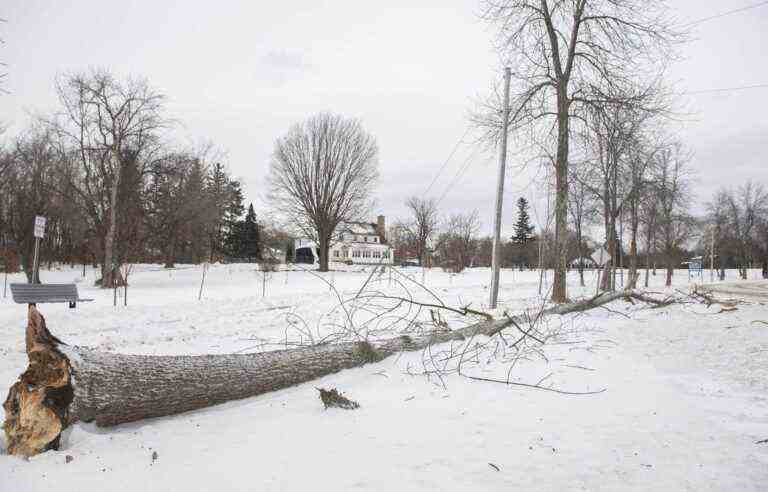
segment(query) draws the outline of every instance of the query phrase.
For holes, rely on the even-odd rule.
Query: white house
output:
[[[360,222],[349,222],[343,223],[338,226],[333,238],[329,253],[329,261],[334,262],[340,262],[350,264],[393,264],[393,250],[386,242],[385,216],[378,216],[376,223]],[[296,258],[298,262],[308,262],[310,257],[316,262],[318,261],[315,242],[300,238],[296,243]]]

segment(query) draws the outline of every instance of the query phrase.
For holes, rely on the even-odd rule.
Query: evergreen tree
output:
[[[224,251],[227,256],[235,257],[239,257],[242,252],[242,242],[240,230],[241,218],[244,212],[243,196],[239,181],[232,180],[227,184],[228,192],[227,203],[223,223]]]
[[[518,244],[525,244],[531,239],[534,228],[530,223],[530,217],[528,213],[528,209],[529,205],[527,200],[521,196],[517,202],[518,213],[518,217],[514,227],[514,234],[512,238],[512,241]]]
[[[242,254],[239,256],[254,260],[261,260],[262,256],[261,252],[260,229],[256,219],[256,215],[252,204],[249,204],[248,211],[245,220],[239,225],[240,246],[242,249]]]

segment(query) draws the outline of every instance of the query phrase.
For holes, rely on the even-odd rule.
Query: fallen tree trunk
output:
[[[43,317],[34,306],[29,306],[26,339],[29,366],[12,387],[3,406],[6,413],[5,428],[9,454],[31,456],[50,449],[58,449],[61,431],[76,421],[95,422],[100,426],[110,426],[142,419],[170,415],[201,408],[231,400],[240,399],[288,387],[346,369],[378,361],[398,352],[420,350],[428,346],[479,335],[492,336],[510,325],[524,322],[523,316],[483,321],[458,330],[438,332],[427,336],[402,336],[381,341],[346,342],[251,354],[188,356],[147,356],[106,353],[64,344],[48,331]],[[587,310],[619,299],[633,297],[649,302],[658,302],[632,292],[615,292],[575,303],[561,305],[545,310],[542,314],[563,314]]]

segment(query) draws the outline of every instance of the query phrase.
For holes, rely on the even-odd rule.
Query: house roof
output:
[[[373,223],[361,222],[345,222],[339,225],[342,232],[348,232],[353,234],[364,235],[378,235],[377,224]]]

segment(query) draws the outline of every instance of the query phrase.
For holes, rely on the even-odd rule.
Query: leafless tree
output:
[[[270,198],[275,208],[281,211],[287,220],[309,238],[316,240],[320,251],[320,271],[328,271],[329,250],[334,232],[341,222],[359,220],[369,210],[372,190],[378,177],[377,145],[373,136],[366,132],[359,121],[332,114],[323,113],[314,116],[302,123],[293,126],[285,136],[277,140],[269,174]]]
[[[56,126],[61,136],[75,147],[73,156],[81,169],[80,179],[74,185],[102,238],[101,286],[107,289],[122,283],[119,266],[120,259],[115,250],[115,243],[118,233],[121,181],[127,167],[142,161],[157,141],[157,132],[168,122],[161,116],[165,97],[153,89],[145,80],[137,79],[118,80],[105,70],[95,70],[88,73],[71,74],[59,80],[57,86],[59,99],[64,109],[57,119]]]
[[[619,221],[623,218],[629,219],[630,231],[630,283],[637,280],[637,238],[640,216],[640,202],[654,155],[663,140],[654,133],[654,117],[659,113],[650,109],[642,110],[628,106],[610,104],[602,106],[592,105],[579,140],[584,146],[588,171],[576,175],[587,186],[601,205],[605,236],[605,244],[611,258],[603,273],[601,284],[602,290],[615,290],[616,270],[623,252],[620,242]],[[657,94],[649,93],[648,99]]]
[[[413,196],[406,201],[406,206],[410,211],[412,216],[410,221],[406,223],[407,230],[412,239],[416,254],[419,259],[420,266],[426,265],[426,254],[429,242],[431,240],[437,229],[439,221],[437,203],[434,199],[423,199]]]
[[[9,166],[3,178],[3,183],[6,188],[3,193],[4,213],[4,227],[9,238],[16,243],[21,259],[21,263],[28,280],[33,281],[32,259],[34,240],[32,231],[36,214],[49,217],[48,233],[44,245],[44,250],[51,238],[50,228],[58,219],[58,211],[54,208],[56,153],[51,134],[44,128],[36,126],[24,131],[17,139],[8,159]]]
[[[587,227],[597,218],[598,212],[594,197],[594,195],[589,188],[586,176],[578,176],[579,173],[587,172],[587,166],[580,166],[580,168],[573,167],[571,170],[572,175],[571,180],[571,189],[569,193],[569,213],[573,229],[575,234],[577,253],[579,262],[577,267],[579,272],[580,283],[581,287],[585,285],[584,276],[584,267],[583,260],[586,256],[586,252],[584,246],[584,229]]]
[[[658,204],[654,193],[644,193],[641,197],[639,208],[639,218],[642,226],[646,256],[644,286],[648,287],[651,268],[653,269],[653,275],[656,275],[655,259],[656,243],[656,237],[658,226]]]
[[[480,227],[479,215],[476,210],[467,214],[455,214],[446,219],[443,228],[443,233],[438,237],[437,248],[442,266],[450,272],[457,273],[470,266],[475,255],[476,237]]]
[[[636,288],[638,277],[638,236],[643,216],[643,208],[648,205],[644,197],[651,184],[653,168],[657,153],[664,151],[664,144],[656,145],[654,141],[650,140],[651,134],[640,134],[629,154],[624,178],[627,183],[627,194],[624,202],[623,211],[629,222],[630,242],[629,258],[628,285],[631,289]],[[647,225],[653,225],[654,219]]]
[[[526,128],[538,135],[550,135],[556,142],[555,172],[556,188],[555,219],[555,242],[559,252],[551,298],[556,302],[565,302],[567,298],[565,277],[566,267],[567,216],[570,138],[573,120],[583,117],[585,109],[595,104],[636,105],[657,82],[656,78],[670,53],[672,44],[680,37],[671,29],[663,0],[632,0],[483,0],[482,17],[499,28],[498,47],[508,64],[514,68],[511,125],[512,131]],[[496,136],[500,127],[499,98],[495,97],[485,104],[475,121]]]
[[[656,169],[653,179],[653,191],[657,204],[658,240],[666,265],[666,285],[671,286],[674,269],[682,259],[682,248],[690,237],[694,228],[694,219],[688,214],[690,175],[688,167],[689,157],[684,152],[679,144],[665,149],[658,153]]]
[[[736,190],[721,190],[716,198],[721,204],[720,212],[725,220],[731,238],[733,254],[741,279],[747,279],[747,271],[750,264],[751,252],[757,240],[756,235],[761,220],[768,211],[768,194],[763,186],[752,181],[748,181]]]

